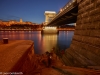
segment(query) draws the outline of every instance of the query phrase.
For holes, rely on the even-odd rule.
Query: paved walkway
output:
[[[9,41],[9,43],[7,44],[3,44],[1,40],[0,43],[0,72],[3,72],[16,71],[14,72],[18,71],[19,68],[14,69],[16,68],[13,67],[17,67],[22,65],[22,64],[17,62],[25,60],[22,58],[26,58],[24,56],[27,54],[28,50],[31,46],[33,43],[33,41],[27,40],[29,41],[23,40],[15,40],[13,41]]]

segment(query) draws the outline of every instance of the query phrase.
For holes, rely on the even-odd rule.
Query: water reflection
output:
[[[58,46],[60,50],[64,50],[67,49],[70,45],[72,40],[73,34],[75,32],[71,31],[60,31],[57,39],[58,39],[57,42],[57,46]]]
[[[65,49],[69,47],[72,39],[73,33],[73,31],[60,31],[58,35],[56,34],[51,35],[51,34],[42,35],[41,32],[42,31],[0,31],[0,40],[2,40],[2,38],[9,38],[11,40],[30,40],[34,41],[34,45],[35,53],[41,54],[47,51],[51,51],[53,47],[54,47],[58,46],[60,50]]]
[[[42,42],[43,50],[44,48],[43,52],[49,51],[49,53],[52,49],[52,48],[56,46],[57,42],[57,34],[51,34],[53,35],[49,34],[45,34],[44,36],[43,34]]]

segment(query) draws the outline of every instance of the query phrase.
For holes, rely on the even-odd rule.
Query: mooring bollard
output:
[[[4,44],[8,44],[8,38],[3,38],[3,42]]]

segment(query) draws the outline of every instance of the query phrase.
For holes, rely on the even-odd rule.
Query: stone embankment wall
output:
[[[72,38],[72,42],[70,48],[66,50],[65,55],[64,54],[62,59],[66,65],[75,66],[83,67],[94,66],[100,66],[100,0],[81,0],[81,2],[79,4],[78,9],[78,13],[76,25],[73,40]]]
[[[29,48],[29,52],[27,54],[24,59],[26,60],[24,61],[22,66],[20,70],[20,72],[24,73],[22,74],[27,74],[27,72],[31,72],[31,68],[32,70],[35,66],[34,62],[33,64],[34,60],[33,58],[34,56],[34,45]]]
[[[35,66],[34,62],[33,64],[34,60],[33,58],[35,57],[34,50],[34,44],[31,40],[31,42],[28,43],[30,43],[29,46],[30,46],[22,56],[23,57],[19,58],[19,61],[14,65],[16,66],[12,66],[14,67],[9,71],[12,72],[21,72],[25,75],[27,72],[31,71],[31,68],[32,70]],[[27,41],[26,42],[27,44]],[[31,43],[32,43],[32,44],[31,45]]]
[[[15,72],[19,75],[27,75],[25,74],[30,75],[27,73],[30,73],[36,69],[37,63],[35,62],[37,58],[36,57],[34,53],[34,45],[33,41],[29,40],[9,40],[7,44],[5,44],[1,41],[3,40],[0,40],[0,74],[5,75],[6,73],[10,75],[12,73],[16,74],[15,73]]]

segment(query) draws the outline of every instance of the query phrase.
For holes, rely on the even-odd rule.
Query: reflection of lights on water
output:
[[[44,35],[43,40],[43,45],[44,51],[48,51],[52,50],[52,49],[57,43],[57,35],[55,34],[53,35]]]
[[[68,30],[67,32],[67,37],[68,35]]]
[[[30,30],[29,32],[31,32]]]
[[[16,31],[11,31],[14,32]]]

